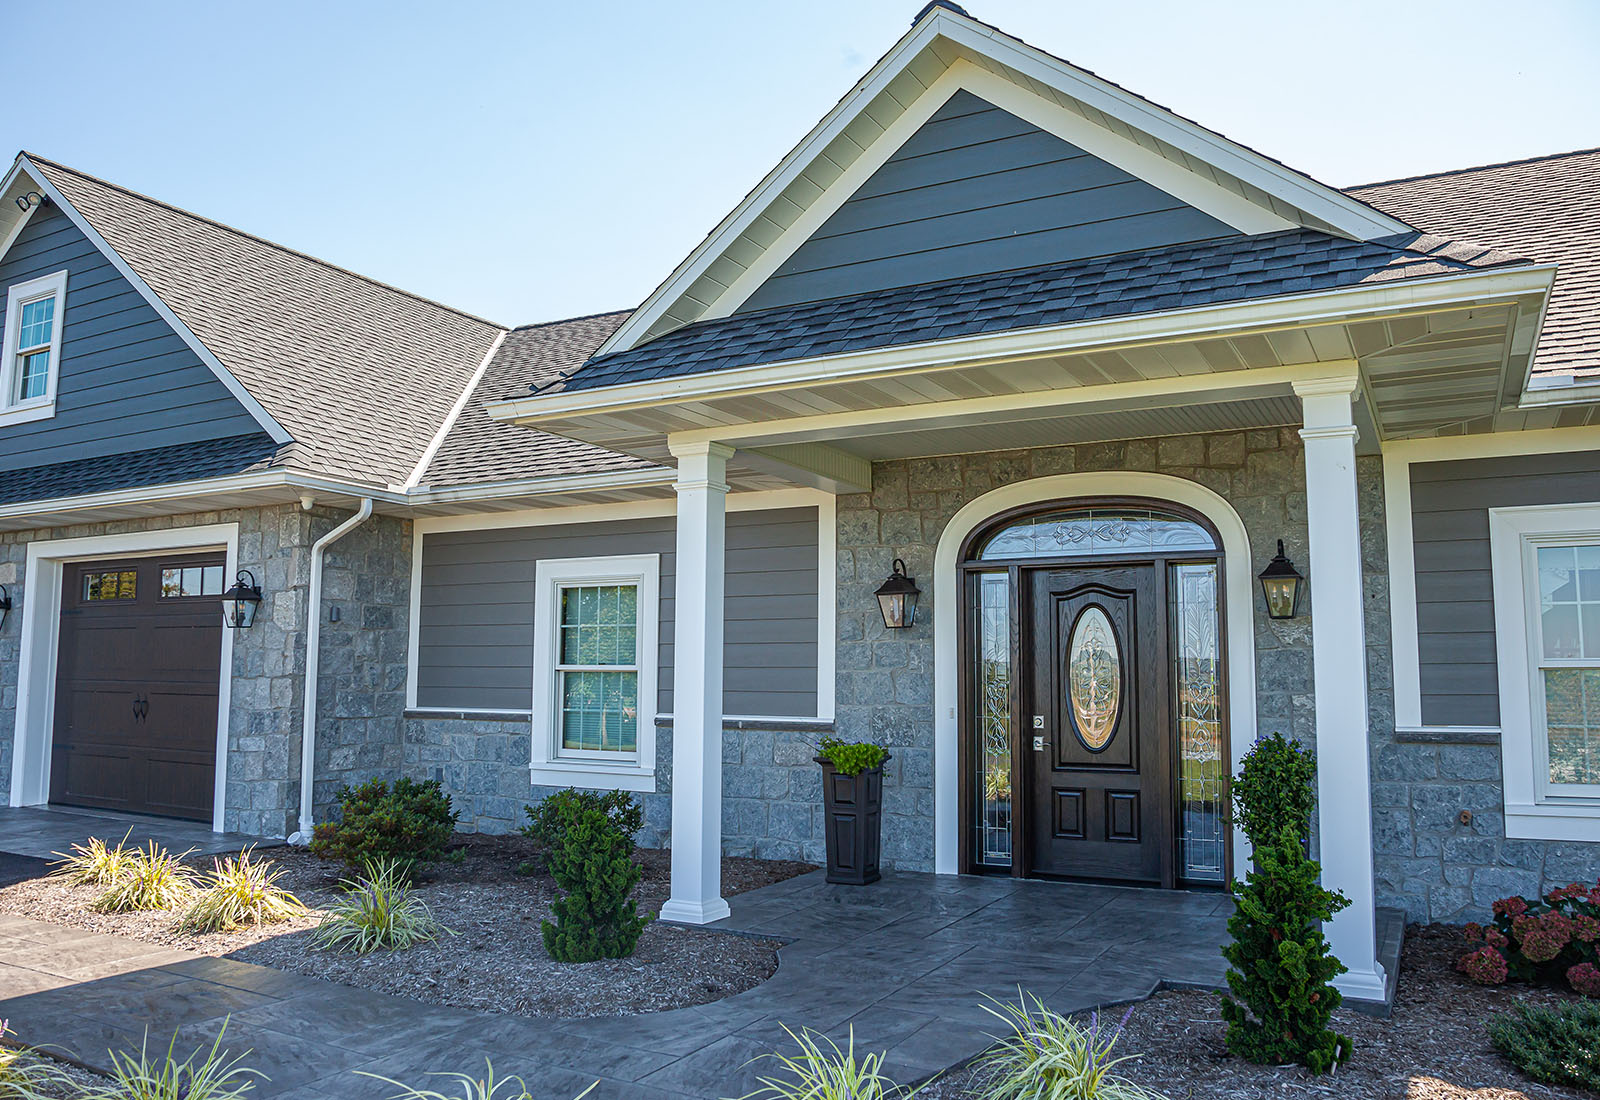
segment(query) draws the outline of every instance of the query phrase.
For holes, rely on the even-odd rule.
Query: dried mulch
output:
[[[1493,987],[1476,986],[1454,970],[1454,963],[1466,947],[1459,928],[1433,925],[1408,928],[1393,1016],[1388,1021],[1345,1010],[1335,1013],[1335,1027],[1354,1039],[1352,1060],[1328,1076],[1314,1077],[1300,1067],[1261,1067],[1227,1055],[1223,1043],[1224,1028],[1214,993],[1165,992],[1135,1006],[1116,1053],[1141,1055],[1120,1067],[1127,1078],[1176,1100],[1264,1100],[1289,1097],[1335,1097],[1341,1100],[1535,1100],[1592,1097],[1593,1093],[1535,1084],[1499,1056],[1488,1040],[1484,1025],[1489,1017],[1518,1003],[1555,1003],[1572,999],[1566,992],[1512,985]],[[921,1096],[928,1100],[969,1100],[979,1095],[977,1074],[969,1069],[942,1080]]]
[[[524,837],[457,834],[452,858],[427,868],[415,891],[440,922],[457,934],[403,951],[360,955],[314,948],[310,937],[323,909],[335,901],[344,869],[295,848],[273,848],[259,853],[286,871],[279,883],[314,910],[310,917],[231,933],[193,934],[176,929],[177,913],[99,914],[88,909],[100,888],[71,886],[57,879],[34,878],[0,889],[0,911],[252,963],[437,1004],[534,1017],[576,1017],[626,1015],[711,1002],[758,985],[775,972],[777,941],[650,923],[631,958],[582,964],[555,963],[544,952],[540,928],[558,891],[547,873],[519,874],[519,864],[538,864],[536,845]],[[723,864],[724,895],[737,894],[815,869],[810,864],[725,857]],[[670,852],[640,849],[636,854],[645,874],[636,894],[642,912],[656,912],[669,894]],[[188,859],[195,868],[209,868],[209,856]]]

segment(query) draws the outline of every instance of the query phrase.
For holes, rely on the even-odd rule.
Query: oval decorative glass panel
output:
[[[1122,659],[1114,630],[1104,610],[1092,604],[1080,613],[1069,640],[1066,675],[1068,704],[1078,736],[1091,751],[1102,751],[1113,737],[1120,711],[1122,679]]]

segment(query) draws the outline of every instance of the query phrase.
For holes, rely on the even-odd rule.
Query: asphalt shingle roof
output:
[[[1556,262],[1559,266],[1533,368],[1534,375],[1600,376],[1600,148],[1349,188],[1352,195],[1419,228],[1485,240],[1543,262]]]
[[[959,337],[1462,272],[1523,262],[1511,254],[1430,235],[1409,234],[1376,242],[1352,241],[1311,230],[1294,230],[1271,234],[1233,237],[892,289],[696,322],[636,347],[592,360],[574,375],[541,391],[554,393],[722,371],[739,367]]]
[[[100,456],[49,465],[26,467],[0,472],[0,504],[155,486],[193,480],[226,476],[268,468],[280,457],[278,445],[266,434],[176,445],[149,451]]]
[[[280,459],[287,466],[384,485],[401,483],[410,475],[502,327],[31,155],[31,161],[299,445]]]
[[[620,311],[520,327],[507,334],[424,474],[420,483],[433,488],[527,477],[553,476],[648,468],[650,462],[491,419],[484,410],[487,403],[526,393],[526,386],[554,380],[560,372],[573,372],[598,349],[632,311]]]

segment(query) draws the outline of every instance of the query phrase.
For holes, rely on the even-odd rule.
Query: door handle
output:
[[[149,703],[147,696],[135,696],[132,707],[135,720],[141,722],[145,721],[148,715]]]
[[[1044,751],[1046,747],[1045,742],[1045,737],[1041,735],[1032,737],[1032,748],[1036,751]]]

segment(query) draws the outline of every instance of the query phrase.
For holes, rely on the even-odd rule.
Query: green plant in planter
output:
[[[557,920],[540,923],[545,947],[551,958],[563,962],[585,962],[631,955],[650,916],[641,914],[631,895],[644,874],[632,858],[634,846],[629,824],[637,828],[639,813],[630,796],[614,792],[628,804],[625,808],[615,799],[586,797],[567,791],[550,796],[536,811],[530,811],[530,827],[538,828],[540,836],[549,838],[545,854],[546,867],[565,894],[551,904]]]
[[[309,849],[321,858],[336,860],[359,873],[369,862],[395,861],[406,867],[436,861],[444,856],[459,816],[438,780],[419,782],[407,777],[390,784],[376,778],[353,788],[348,786],[340,788],[341,816],[339,821],[317,825]]]
[[[1524,1074],[1539,1082],[1600,1092],[1600,1004],[1590,1001],[1578,1001],[1557,1007],[1517,1005],[1511,1013],[1498,1015],[1489,1021],[1488,1032],[1493,1045]]]
[[[820,742],[819,755],[831,763],[838,773],[849,776],[857,775],[864,771],[882,766],[889,756],[888,750],[883,746],[874,743],[848,742],[835,738],[825,738]]]
[[[1232,789],[1237,817],[1253,844],[1255,865],[1242,888],[1234,884],[1237,909],[1227,925],[1233,941],[1222,950],[1231,967],[1226,976],[1230,994],[1222,995],[1222,1013],[1228,1025],[1225,1041],[1229,1051],[1260,1064],[1304,1063],[1313,1073],[1324,1073],[1350,1056],[1351,1040],[1327,1027],[1342,998],[1330,981],[1347,969],[1331,952],[1320,925],[1349,904],[1348,898],[1320,886],[1320,867],[1307,853],[1315,771],[1315,760],[1295,743],[1276,734],[1258,741],[1245,758],[1243,768]]]

